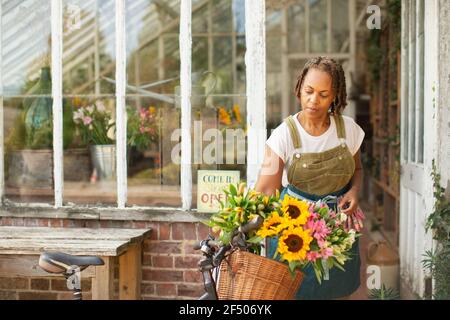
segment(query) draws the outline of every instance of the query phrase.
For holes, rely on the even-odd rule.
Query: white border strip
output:
[[[3,97],[3,87],[2,58],[3,53],[2,52],[2,1],[0,1],[0,198],[3,204],[3,202],[5,189],[4,184],[4,176],[5,176],[4,172],[5,168],[4,161],[4,120]]]
[[[248,187],[254,187],[257,179],[259,170],[263,160],[265,148],[266,132],[266,74],[265,11],[265,1],[255,0],[247,0],[245,3],[245,18],[246,48],[245,61],[247,73],[246,75],[247,109],[248,146],[247,155],[247,183]]]
[[[117,194],[117,202],[119,208],[125,208],[127,197],[127,168],[126,153],[127,137],[126,133],[127,127],[127,120],[125,96],[126,94],[126,62],[125,13],[125,0],[116,0],[116,19],[115,23],[116,33],[116,142]]]
[[[179,37],[180,55],[180,62],[181,60],[180,71],[181,101],[181,130],[182,134],[181,145],[181,186],[182,210],[189,210],[192,205],[192,188],[191,145],[191,97],[191,58],[192,36],[191,32],[192,12],[192,0],[181,0],[180,15],[180,33]]]
[[[62,1],[58,0],[52,0],[51,5],[51,35],[52,43],[51,48],[52,60],[52,87],[53,109],[53,144],[54,180],[54,205],[56,209],[63,206],[63,190],[64,186],[63,175],[63,126],[62,93],[62,44],[63,40]]]

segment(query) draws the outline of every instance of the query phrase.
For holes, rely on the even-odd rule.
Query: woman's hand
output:
[[[344,194],[344,195],[341,199],[338,204],[338,207],[341,208],[341,212],[345,213],[346,214],[350,214],[354,212],[358,207],[358,190],[355,188],[351,188],[348,192]]]

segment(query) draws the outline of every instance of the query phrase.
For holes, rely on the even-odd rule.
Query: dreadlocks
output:
[[[331,113],[337,114],[341,114],[347,104],[347,99],[346,86],[345,75],[341,64],[330,58],[321,56],[319,57],[313,58],[307,61],[297,78],[297,82],[295,88],[295,94],[298,99],[300,99],[301,93],[301,89],[306,75],[311,68],[314,68],[326,72],[331,76],[332,80],[332,87],[335,98],[331,105]]]

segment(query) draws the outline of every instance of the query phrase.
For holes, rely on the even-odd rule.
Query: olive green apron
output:
[[[317,153],[301,153],[302,146],[300,136],[297,130],[294,118],[290,116],[285,121],[290,131],[295,150],[288,163],[288,180],[289,184],[309,194],[322,195],[326,195],[337,191],[345,187],[351,180],[355,171],[355,164],[354,159],[345,142],[346,134],[342,116],[334,116],[337,129],[337,134],[340,141],[340,145],[326,151]]]
[[[302,146],[300,137],[294,119],[291,115],[285,121],[290,131],[295,150],[287,162],[289,186],[285,188],[281,194],[281,199],[287,194],[296,198],[314,201],[323,200],[333,209],[337,211],[337,199],[349,190],[351,180],[355,171],[355,164],[354,159],[345,141],[346,133],[342,116],[334,116],[338,136],[340,143],[337,147],[318,153],[301,153]],[[313,268],[309,266],[302,270],[305,275],[300,288],[296,295],[296,299],[332,299],[349,295],[360,286],[360,269],[359,242],[357,238],[350,252],[352,258],[345,263],[344,267],[346,271],[344,272],[336,268],[330,270],[328,280],[318,284]],[[278,239],[273,237],[268,244],[267,257],[273,257],[277,247]]]

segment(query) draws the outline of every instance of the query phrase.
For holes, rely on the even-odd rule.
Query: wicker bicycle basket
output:
[[[231,254],[221,262],[217,289],[217,293],[220,300],[293,300],[298,290],[303,279],[303,274],[297,270],[294,277],[290,272],[287,265],[271,259],[248,252],[237,250]]]

